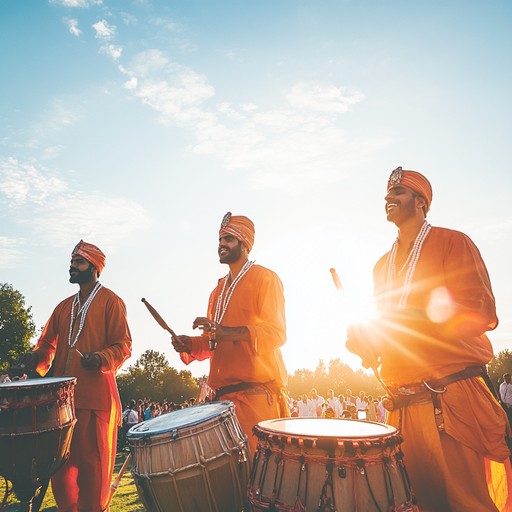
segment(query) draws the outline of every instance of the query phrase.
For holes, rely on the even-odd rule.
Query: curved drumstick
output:
[[[127,468],[130,463],[132,458],[131,453],[129,453],[124,462],[117,476],[112,483],[110,489],[110,491],[109,504],[112,499],[118,488],[120,482]]]
[[[151,304],[144,298],[140,299],[145,305],[151,314],[157,322],[163,329],[167,331],[175,338],[177,338],[176,334],[175,333],[167,324],[164,320]]]
[[[382,379],[380,375],[376,361],[373,361],[373,364],[370,365],[370,367],[378,381],[389,394],[389,389]],[[338,291],[342,291],[342,286],[341,281],[337,273],[335,268],[330,268],[330,270],[333,280],[335,286]]]
[[[335,268],[331,268],[330,270],[334,284],[335,284],[337,290],[340,291],[342,290],[342,286],[341,281],[337,273]]]

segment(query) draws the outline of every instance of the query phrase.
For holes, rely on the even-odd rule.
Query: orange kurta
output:
[[[77,378],[75,389],[75,404],[77,418],[69,462],[51,479],[59,510],[77,510],[77,506],[83,510],[99,511],[107,507],[116,449],[116,435],[121,416],[121,406],[114,374],[131,354],[131,336],[127,322],[125,304],[115,293],[102,286],[89,307],[82,331],[75,346],[81,353],[96,352],[101,356],[102,368],[95,370],[88,370],[81,366],[79,352],[69,346],[71,307],[74,296],[67,298],[56,307],[41,335],[35,349],[39,357],[37,372],[43,376],[53,364],[54,376],[73,376]],[[81,319],[79,315],[74,324]]]
[[[466,235],[456,231],[433,227],[424,242],[414,274],[405,308],[397,308],[403,292],[405,270],[394,277],[391,284],[388,279],[388,253],[381,258],[374,269],[375,293],[381,314],[373,341],[373,353],[380,358],[381,375],[386,385],[394,388],[446,376],[472,365],[486,365],[493,357],[493,350],[485,332],[494,329],[498,323],[489,276],[478,249]],[[404,438],[405,462],[422,511],[453,512],[509,510],[506,504],[508,491],[502,464],[493,464],[494,499],[498,508],[491,501],[486,483],[486,460],[505,462],[509,454],[504,437],[507,427],[506,416],[481,379],[477,377],[448,384],[446,393],[440,395],[445,431],[439,432],[435,424],[432,404],[413,405],[389,413],[387,422],[401,428]]]
[[[252,427],[260,421],[279,417],[283,414],[280,394],[287,383],[287,374],[280,348],[286,340],[285,304],[282,284],[276,273],[259,265],[253,265],[236,286],[221,324],[228,327],[246,326],[250,333],[250,341],[220,341],[214,351],[210,351],[207,336],[192,337],[192,354],[181,353],[182,360],[187,364],[194,360],[210,359],[210,372],[207,384],[215,390],[221,387],[246,382],[266,383],[275,394],[270,403],[264,395],[251,393],[252,391],[232,393],[221,398],[235,402],[237,416],[243,429],[249,436],[251,446],[254,450],[255,442],[251,435]],[[213,319],[217,301],[222,289],[224,278],[219,280],[217,287],[211,293],[208,306],[208,318]]]

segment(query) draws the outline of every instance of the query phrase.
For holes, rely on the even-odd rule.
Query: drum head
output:
[[[42,387],[47,386],[54,387],[52,386],[58,387],[65,383],[68,383],[72,381],[76,381],[75,377],[49,377],[45,378],[41,378],[22,380],[18,380],[7,383],[0,383],[0,389],[18,389],[22,388],[25,389]]]
[[[398,433],[394,427],[380,423],[348,419],[308,418],[283,418],[281,419],[269,420],[258,423],[258,430],[271,434],[275,433],[290,436],[313,438],[337,438],[359,440],[385,437]]]
[[[215,402],[197,405],[174,411],[140,423],[131,428],[127,434],[127,438],[134,439],[149,435],[165,433],[170,431],[177,430],[201,423],[234,409],[234,403],[227,401]]]

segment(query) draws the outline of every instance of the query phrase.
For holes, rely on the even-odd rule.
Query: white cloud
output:
[[[69,244],[69,240],[76,238],[92,239],[115,246],[128,239],[134,234],[148,228],[151,224],[149,217],[143,207],[127,198],[108,197],[97,194],[88,195],[82,194],[65,194],[54,198],[52,206],[43,215],[29,221],[53,244],[63,246]]]
[[[8,201],[11,207],[16,207],[30,203],[40,205],[44,203],[51,195],[58,194],[66,190],[66,186],[62,181],[55,177],[49,176],[36,168],[34,164],[30,163],[20,163],[16,158],[8,158],[0,162],[0,192],[4,194]]]
[[[0,236],[0,268],[12,268],[16,266],[20,261],[22,257],[22,245],[26,242],[22,239],[16,239]]]
[[[345,133],[339,122],[339,117],[365,98],[361,91],[350,91],[331,83],[296,83],[284,95],[284,107],[265,111],[252,101],[237,105],[223,101],[216,105],[209,102],[215,95],[215,89],[205,76],[171,61],[164,52],[154,49],[139,54],[121,71],[130,77],[124,86],[144,103],[160,114],[163,121],[178,124],[190,130],[194,139],[187,149],[199,154],[215,156],[230,170],[248,170],[254,187],[295,187],[299,189],[311,184],[311,169],[315,169],[314,183],[328,183],[342,179],[349,169],[360,162],[362,154],[368,156],[390,142],[386,137],[370,139],[355,139]]]
[[[50,132],[57,132],[69,127],[76,123],[80,118],[82,108],[76,98],[59,98],[51,101],[45,111],[45,118],[41,121],[35,124],[34,129],[36,136],[43,137]]]
[[[114,44],[110,44],[101,47],[99,51],[111,57],[114,61],[117,61],[121,56],[123,51],[122,47],[113,45]]]
[[[92,25],[96,33],[95,37],[101,40],[110,40],[115,36],[116,28],[114,25],[110,25],[106,20],[102,20]]]
[[[360,91],[350,92],[331,84],[319,83],[310,84],[308,83],[299,83],[294,85],[287,95],[287,100],[292,107],[299,110],[309,110],[328,113],[344,113],[353,105],[363,100],[364,96]]]
[[[149,216],[141,206],[128,198],[107,196],[96,193],[90,193],[70,187],[63,181],[49,174],[47,170],[33,163],[23,163],[14,158],[0,160],[0,195],[4,196],[8,205],[16,210],[16,221],[36,230],[36,234],[59,246],[68,245],[70,239],[87,237],[109,242],[114,245],[149,227],[151,223]]]
[[[102,0],[49,0],[50,4],[58,5],[66,7],[75,8],[86,8],[92,5],[102,5]]]
[[[214,95],[214,89],[208,82],[205,76],[197,73],[190,69],[173,63],[161,52],[156,49],[139,54],[126,72],[132,76],[131,80],[126,84],[142,102],[161,114],[165,120],[176,118],[183,120],[194,119],[202,113],[196,109],[200,104]]]
[[[79,20],[75,19],[64,18],[64,23],[68,26],[69,32],[73,35],[77,37],[81,35],[81,31],[78,27],[78,21]]]

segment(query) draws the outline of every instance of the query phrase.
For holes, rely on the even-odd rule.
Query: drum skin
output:
[[[14,490],[22,501],[29,498],[41,484],[49,479],[64,463],[68,457],[74,426],[76,422],[74,407],[74,386],[77,379],[72,378],[46,378],[12,382],[0,384],[0,474],[12,482]]]
[[[248,499],[251,511],[281,511],[294,512],[317,511],[400,512],[417,512],[400,448],[402,439],[394,427],[374,422],[345,419],[305,418],[286,418],[261,422],[252,429],[258,440],[257,450],[254,457],[248,490]]]
[[[133,464],[132,472],[140,498],[148,512],[240,512],[244,505],[250,467],[247,437],[242,431],[231,402],[214,402],[190,407],[165,414],[132,427],[127,433]]]

